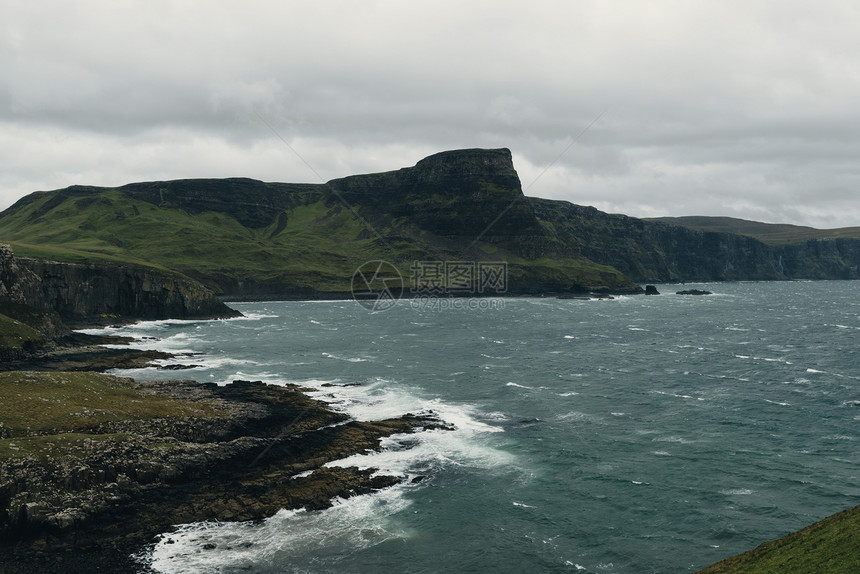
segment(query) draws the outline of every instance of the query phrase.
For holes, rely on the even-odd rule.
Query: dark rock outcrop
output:
[[[501,241],[512,238],[541,237],[545,235],[535,217],[533,209],[523,194],[520,181],[508,149],[470,149],[438,153],[421,160],[413,167],[385,173],[358,175],[330,181],[327,185],[349,204],[370,208],[393,219],[406,218],[417,227],[443,237],[468,237],[470,242],[479,237]]]
[[[8,245],[0,245],[0,302],[6,301],[36,308],[56,311],[64,321],[75,323],[93,323],[140,319],[191,318],[220,318],[240,315],[215,297],[213,292],[194,281],[181,276],[148,268],[102,263],[75,264],[16,257]]]
[[[659,295],[660,293],[654,285],[646,285],[645,290],[645,295]]]
[[[688,290],[683,290],[675,292],[678,295],[692,295],[696,296],[703,295],[711,295],[712,292],[705,290],[692,289]]]
[[[326,463],[380,448],[381,437],[447,426],[431,416],[405,415],[399,418],[368,422],[353,420],[306,396],[298,386],[269,386],[259,382],[237,381],[224,387],[187,381],[134,383],[140,396],[163,397],[198,405],[209,415],[114,421],[90,430],[93,440],[85,440],[76,451],[50,460],[27,457],[0,459],[0,564],[16,564],[19,572],[39,572],[58,567],[98,567],[99,571],[126,572],[134,569],[128,556],[176,524],[209,520],[234,521],[257,520],[272,516],[282,508],[315,510],[329,507],[333,497],[347,498],[390,486],[411,477],[375,476],[373,469],[326,467]]]

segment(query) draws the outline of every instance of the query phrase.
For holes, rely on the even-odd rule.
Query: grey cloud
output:
[[[860,175],[854,160],[860,147],[858,114],[860,41],[855,38],[856,9],[845,3],[751,2],[739,6],[721,2],[558,2],[537,0],[525,6],[514,2],[306,3],[149,2],[139,4],[82,2],[18,3],[1,7],[0,57],[0,157],[4,157],[0,209],[30,191],[81,183],[113,185],[144,179],[237,175],[283,181],[313,181],[317,177],[268,128],[274,128],[324,179],[408,166],[434,151],[473,146],[511,148],[528,194],[564,199],[638,216],[706,214],[823,225],[857,225],[860,215],[853,198]]]

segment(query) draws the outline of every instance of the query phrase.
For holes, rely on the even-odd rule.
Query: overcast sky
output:
[[[244,176],[268,181],[309,182],[409,166],[437,151],[469,147],[509,147],[527,195],[558,199],[640,217],[667,215],[726,215],[762,221],[833,227],[860,225],[860,5],[851,1],[505,1],[92,1],[0,0],[0,210],[30,192],[82,184],[116,186],[131,182],[196,177]]]

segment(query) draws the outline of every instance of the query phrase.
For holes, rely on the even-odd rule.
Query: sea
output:
[[[114,371],[141,380],[180,378],[225,384],[238,379],[302,385],[307,393],[362,421],[413,413],[433,414],[455,428],[388,437],[381,449],[330,464],[368,468],[403,477],[402,484],[375,493],[337,501],[326,511],[283,510],[263,521],[180,524],[137,555],[142,570],[164,573],[365,573],[570,572],[604,574],[692,572],[860,503],[860,281],[710,283],[682,286],[712,291],[713,295],[676,295],[681,286],[657,285],[663,295],[591,300],[545,298],[405,299],[385,311],[372,312],[354,301],[231,303],[244,318],[207,321],[154,321],[89,332],[135,336],[134,346],[180,354],[161,364],[197,365],[177,372],[154,368]]]

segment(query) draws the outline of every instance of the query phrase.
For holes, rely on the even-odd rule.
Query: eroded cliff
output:
[[[860,279],[860,239],[816,239],[788,245],[769,245],[752,237],[730,233],[702,231],[656,221],[649,221],[621,215],[604,213],[592,207],[579,206],[568,202],[529,198],[537,216],[560,241],[593,261],[614,267],[637,282],[817,279]]]
[[[64,263],[17,257],[8,245],[0,245],[0,300],[56,311],[64,320],[73,323],[142,319],[189,318],[217,318],[237,316],[236,312],[217,299],[212,291],[193,281],[175,274],[142,267],[104,263]]]

